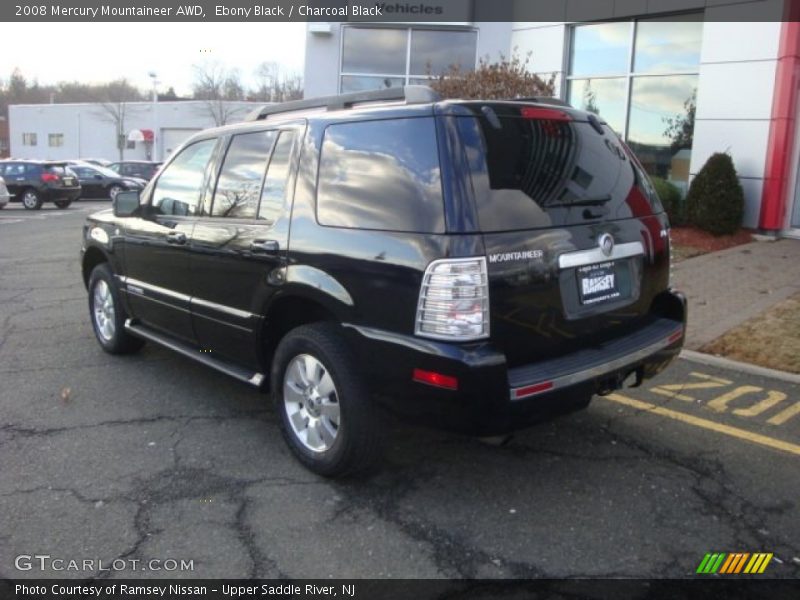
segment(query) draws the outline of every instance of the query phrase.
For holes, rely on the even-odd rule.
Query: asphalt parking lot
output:
[[[266,395],[152,344],[131,358],[103,354],[91,333],[78,260],[82,220],[89,211],[109,205],[98,201],[30,213],[13,204],[0,213],[0,577],[309,577],[505,578],[585,576],[692,577],[707,552],[773,553],[764,577],[800,577],[800,385],[682,360],[643,388],[596,399],[587,411],[528,429],[503,446],[398,424],[390,430],[384,470],[367,481],[338,483],[319,478],[302,469],[285,448]],[[86,570],[69,570],[69,561],[95,560]],[[18,556],[49,555],[43,571],[38,563]],[[191,570],[170,569],[169,561],[191,561]]]

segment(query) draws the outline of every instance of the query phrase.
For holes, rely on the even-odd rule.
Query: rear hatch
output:
[[[488,268],[492,342],[503,349],[511,367],[544,358],[566,354],[631,332],[649,322],[654,297],[668,287],[668,224],[656,195],[643,169],[619,138],[600,118],[565,107],[513,102],[465,103],[451,104],[444,112],[447,129],[458,131],[451,153],[470,179],[474,220],[484,239]]]
[[[42,165],[41,179],[50,187],[57,188],[79,188],[80,186],[78,179],[75,173],[69,168],[67,163],[55,163],[51,162]]]

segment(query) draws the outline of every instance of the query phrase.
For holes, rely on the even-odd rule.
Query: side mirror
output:
[[[114,215],[117,217],[129,217],[133,215],[138,211],[140,198],[139,191],[122,191],[117,194],[112,203]]]
[[[103,176],[99,174],[95,174],[97,175],[94,175],[94,179],[98,180],[102,180],[103,178]]]

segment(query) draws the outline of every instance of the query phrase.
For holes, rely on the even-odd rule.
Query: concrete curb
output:
[[[735,370],[753,375],[776,379],[793,384],[800,385],[800,375],[754,365],[736,361],[722,357],[706,354],[692,350],[684,349],[680,355],[681,359],[687,360],[711,366]]]

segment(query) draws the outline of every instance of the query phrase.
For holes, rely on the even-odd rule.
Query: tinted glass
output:
[[[194,215],[201,200],[206,169],[217,140],[212,139],[199,142],[187,147],[169,164],[159,178],[153,193],[152,206],[159,214],[176,215]]]
[[[689,165],[692,147],[695,109],[695,97],[698,80],[696,75],[684,76],[670,76],[638,77],[633,80],[631,95],[631,105],[628,135],[628,143],[648,173],[671,181],[686,191],[689,177]]]
[[[44,166],[43,170],[49,173],[55,173],[53,174],[63,175],[67,174],[67,170],[65,166],[61,165],[48,165]]]
[[[227,151],[214,196],[212,216],[236,218],[256,218],[262,183],[272,145],[276,136],[275,131],[263,132],[234,135]]]
[[[407,29],[371,28],[346,27],[343,30],[342,65],[342,72],[355,73],[404,74],[406,69]]]
[[[587,123],[499,116],[500,128],[494,127],[487,119],[457,118],[460,133],[466,147],[481,229],[485,231],[503,231],[540,228],[579,223],[589,223],[598,219],[629,218],[634,210],[641,211],[640,207],[628,203],[637,187],[646,196],[646,190],[640,184],[641,179],[630,159],[626,156],[617,136],[607,127],[600,133]]]
[[[295,133],[291,131],[282,131],[280,135],[270,160],[261,196],[261,201],[258,213],[258,218],[272,222],[276,220],[283,209],[290,170],[290,156]]]
[[[641,73],[649,73],[687,71],[697,71],[700,59],[703,23],[699,21],[677,21],[675,16],[668,19],[641,20],[637,24],[634,59],[634,71]]]
[[[420,75],[430,74],[438,75],[448,70],[451,65],[458,65],[462,71],[473,71],[475,65],[477,33],[470,31],[413,30],[411,40],[410,73]]]
[[[580,26],[574,28],[570,74],[578,76],[608,74],[623,74],[629,71],[629,55],[632,22],[619,22]]]
[[[433,118],[413,118],[332,125],[326,129],[320,159],[317,211],[319,222],[324,225],[357,228],[420,232],[444,232],[444,220],[440,173],[435,127]]]
[[[596,114],[601,117],[618,133],[622,133],[624,128],[626,108],[626,78],[603,78],[599,79],[576,79],[569,82],[569,103],[575,107]]]

